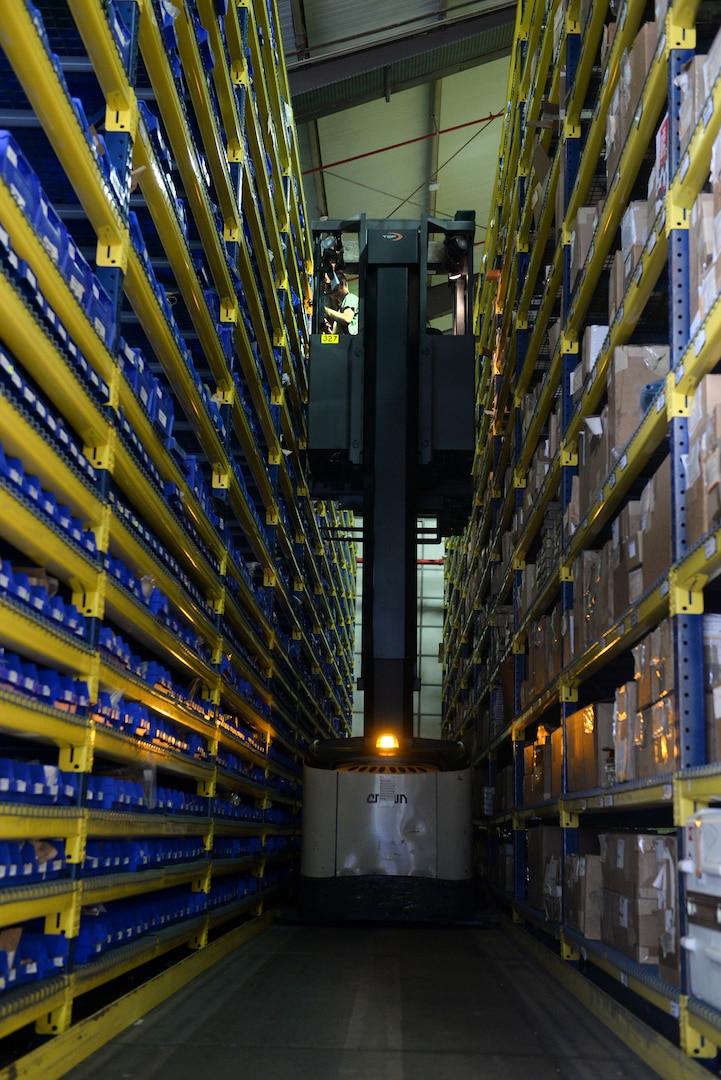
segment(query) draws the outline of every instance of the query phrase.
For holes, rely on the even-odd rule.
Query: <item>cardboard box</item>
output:
[[[628,204],[622,218],[621,225],[621,246],[624,256],[636,245],[644,246],[648,233],[648,206],[646,201],[635,200]]]
[[[565,857],[565,923],[572,929],[583,935],[588,940],[601,940],[601,898],[602,872],[600,855],[589,855],[570,854]]]
[[[599,834],[603,888],[627,897],[656,898],[656,888],[654,884],[657,871],[655,842],[657,838],[656,834],[625,832],[618,831]]]
[[[607,337],[609,329],[608,325],[589,325],[585,327],[581,344],[581,363],[584,379],[590,374]]]
[[[716,297],[715,278],[715,269],[709,279],[710,301],[704,301],[704,291],[702,284],[706,275],[714,260],[714,233],[715,201],[713,193],[700,193],[692,206],[689,221],[689,296],[690,308],[689,315],[692,325],[697,318],[702,320]]]
[[[671,471],[670,456],[667,455],[642,493],[643,515],[643,581],[645,590],[656,582],[660,576],[668,571],[672,559],[671,484]]]
[[[614,253],[609,278],[608,301],[608,312],[609,324],[613,323],[617,313],[622,305],[625,292],[625,272],[623,252],[619,249]]]
[[[708,374],[699,382],[690,404],[688,422],[689,437],[693,437],[706,422],[708,417],[712,414],[716,406],[721,405],[721,375]]]
[[[659,976],[668,983],[680,989],[681,981],[680,914],[678,900],[677,839],[675,834],[656,837],[656,852],[657,874],[655,881],[657,889],[659,948]]]
[[[571,239],[571,258],[570,283],[572,290],[589,253],[598,219],[598,208],[594,207],[580,207],[577,212]]]
[[[651,391],[644,392],[648,386],[664,379],[669,370],[669,349],[666,344],[640,346],[628,345],[614,348],[609,366],[608,377],[608,425],[610,444],[616,460],[638,426],[644,414],[643,400]]]
[[[544,892],[544,880],[546,864],[549,859],[553,857],[560,859],[563,853],[563,830],[559,827],[542,825],[526,830],[528,878],[528,901],[533,907],[543,910],[545,905]]]
[[[614,763],[616,782],[623,783],[636,779],[634,735],[635,735],[635,720],[637,709],[637,682],[631,681],[616,689],[615,693],[613,730],[614,740]]]
[[[567,779],[569,793],[583,791],[605,786],[609,775],[607,765],[610,756],[608,751],[613,749],[613,702],[590,704],[566,718]]]
[[[603,942],[639,963],[657,964],[659,955],[658,936],[658,906],[655,898],[628,897],[605,888],[601,889],[601,937]]]
[[[563,727],[560,726],[551,732],[550,743],[551,741],[551,785],[550,798],[555,799],[560,797],[562,793],[563,753]]]
[[[697,54],[685,65],[675,80],[680,92],[680,105],[678,127],[678,132],[680,140],[680,155],[684,154],[692,136],[697,123],[706,97],[705,82],[705,69],[707,57],[705,54]]]
[[[639,729],[635,739],[636,774],[638,779],[667,775],[679,768],[679,744],[673,699],[667,697],[641,710]]]
[[[626,121],[625,130],[629,130],[639,102],[641,98],[644,85],[653,60],[659,37],[659,25],[655,22],[647,22],[641,26],[628,54],[628,63],[622,67],[621,84],[621,94],[622,112]]]

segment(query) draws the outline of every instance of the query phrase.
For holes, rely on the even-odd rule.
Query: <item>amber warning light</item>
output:
[[[399,742],[397,736],[390,734],[380,734],[376,740],[376,749],[383,750],[399,749]]]

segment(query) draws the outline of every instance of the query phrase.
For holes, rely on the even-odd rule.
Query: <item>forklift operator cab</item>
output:
[[[336,499],[349,509],[362,510],[363,466],[370,467],[375,424],[399,422],[399,403],[405,403],[406,440],[412,437],[415,449],[408,457],[417,515],[436,518],[441,536],[461,530],[470,511],[472,458],[475,446],[475,351],[473,333],[473,279],[472,258],[475,224],[472,212],[459,211],[453,221],[425,216],[418,220],[367,220],[364,215],[345,221],[329,220],[312,223],[314,269],[309,401],[309,460],[316,497]],[[358,334],[331,333],[325,320],[326,300],[341,278],[347,280],[349,291],[359,297]],[[443,334],[428,327],[441,292],[445,311],[451,311],[451,328]],[[381,365],[398,371],[393,380],[376,378]]]

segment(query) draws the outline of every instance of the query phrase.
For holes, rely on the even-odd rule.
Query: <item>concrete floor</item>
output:
[[[619,1078],[648,1080],[659,1075],[637,1058],[499,928],[356,925],[314,926],[279,923],[220,963],[67,1075],[73,1080],[195,1080],[207,1076],[246,1080],[609,1080]]]

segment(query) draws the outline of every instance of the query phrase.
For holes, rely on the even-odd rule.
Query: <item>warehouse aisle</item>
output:
[[[247,1080],[533,1080],[607,1080],[618,1077],[648,1080],[658,1075],[634,1056],[499,928],[420,927],[373,925],[316,926],[279,924],[226,959],[70,1073],[71,1080],[166,1080],[195,1080],[206,1075]]]

